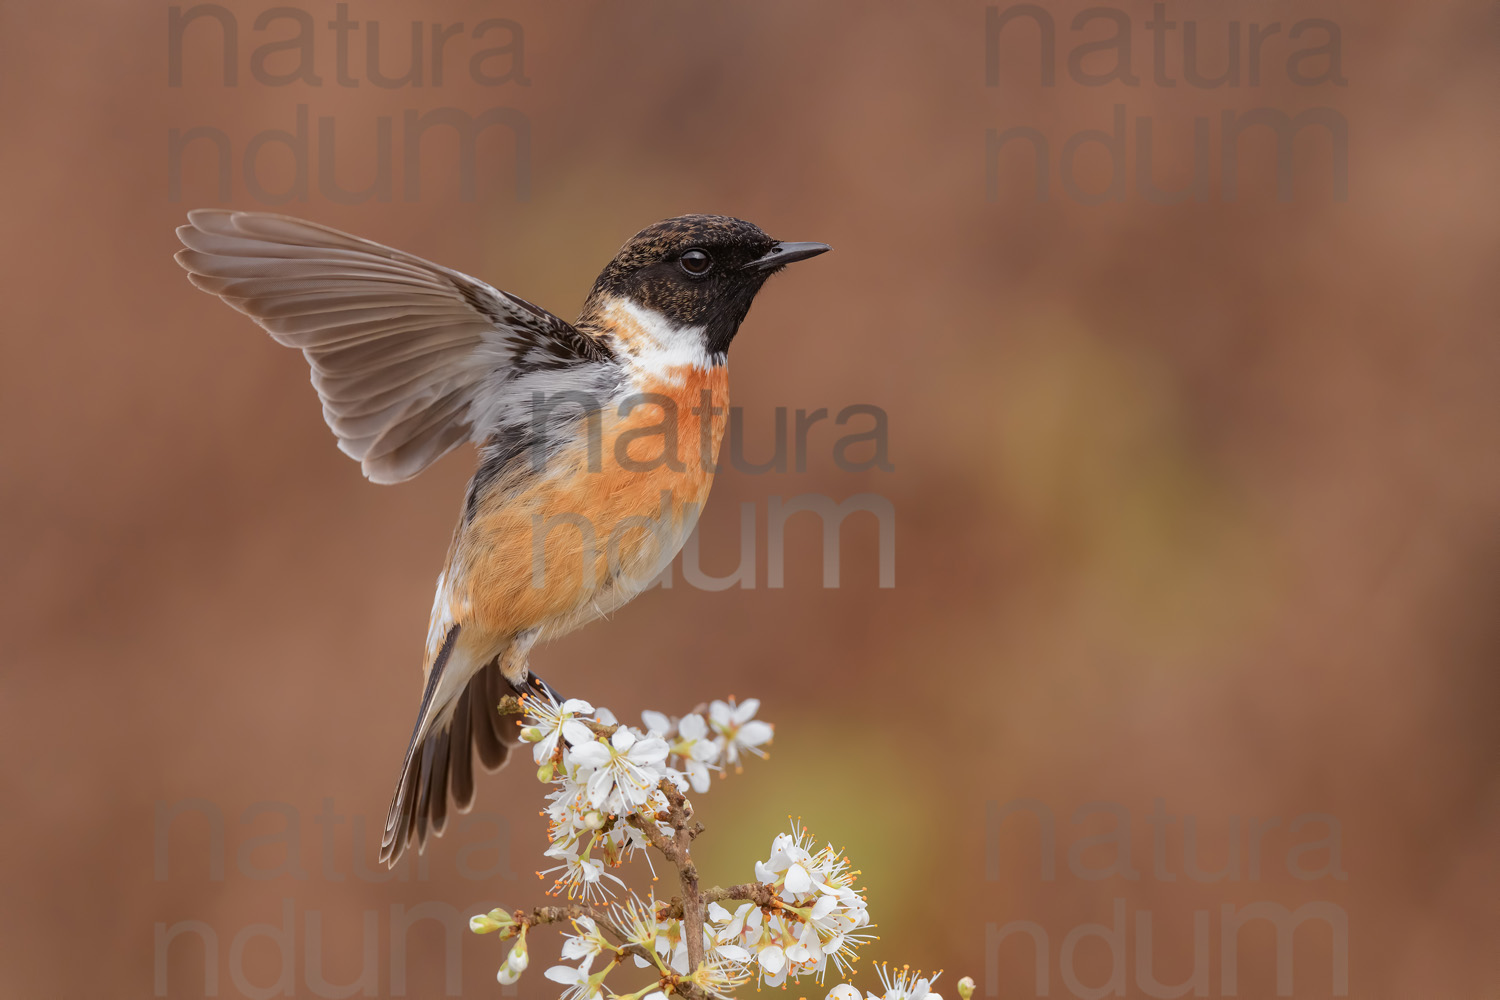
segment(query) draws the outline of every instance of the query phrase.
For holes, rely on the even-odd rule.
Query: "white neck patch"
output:
[[[658,376],[666,376],[674,369],[688,367],[709,370],[715,363],[706,348],[703,326],[679,326],[662,313],[641,306],[627,299],[617,298],[611,304],[611,311],[616,310],[624,314],[618,318],[626,331],[617,336],[617,341],[634,365],[643,371]]]

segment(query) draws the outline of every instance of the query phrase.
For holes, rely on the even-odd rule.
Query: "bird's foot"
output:
[[[563,702],[565,698],[536,674],[528,671],[527,677],[519,683],[512,683],[512,687],[520,696],[531,695],[548,698],[558,703]]]

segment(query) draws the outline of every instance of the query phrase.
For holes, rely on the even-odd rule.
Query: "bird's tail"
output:
[[[504,765],[512,746],[518,742],[518,730],[513,720],[498,714],[499,700],[513,690],[493,659],[475,674],[457,698],[447,706],[433,705],[440,677],[447,662],[458,630],[455,625],[430,672],[422,706],[405,758],[385,827],[379,860],[393,867],[413,840],[419,853],[430,835],[441,835],[447,822],[450,794],[454,808],[463,813],[472,806],[475,794],[473,762],[475,754],[486,771],[494,772]]]

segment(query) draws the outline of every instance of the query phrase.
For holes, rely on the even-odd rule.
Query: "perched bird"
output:
[[[783,266],[830,250],[825,244],[778,242],[747,221],[697,214],[657,222],[632,237],[602,271],[573,324],[507,292],[401,251],[305,221],[272,214],[198,210],[176,231],[186,248],[175,255],[194,285],[251,317],[279,343],[302,350],[337,444],[376,483],[404,482],[467,440],[478,444],[480,461],[467,489],[430,615],[420,708],[385,826],[380,858],[393,866],[410,843],[444,831],[449,804],[466,811],[475,799],[473,756],[489,771],[501,766],[517,736],[496,709],[508,691],[550,690],[529,671],[529,651],[538,640],[558,637],[622,606],[650,584],[690,535],[710,488],[727,412],[726,353],[763,282]]]

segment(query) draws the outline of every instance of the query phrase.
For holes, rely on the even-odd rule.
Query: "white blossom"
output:
[[[668,747],[664,740],[656,737],[640,737],[633,730],[622,726],[616,730],[608,743],[596,740],[571,749],[569,760],[590,772],[586,783],[588,803],[593,807],[617,815],[627,815],[646,802],[651,792],[664,775],[658,767],[667,757]]]
[[[561,995],[562,1000],[601,1000],[604,994],[600,985],[586,970],[568,965],[558,965],[548,968],[544,974],[547,979],[560,983],[568,987]]]
[[[743,964],[723,956],[710,953],[704,963],[688,978],[713,996],[727,997],[730,991],[747,981],[749,976]]]
[[[578,964],[558,964],[546,970],[545,977],[568,987],[562,995],[568,1000],[586,1000],[603,995],[602,983],[613,963],[597,974],[591,971],[594,960],[607,950],[613,952],[613,947],[600,931],[595,921],[586,915],[571,920],[575,933],[566,935],[561,950],[561,958]]]
[[[887,966],[876,966],[873,971],[880,976],[880,987],[884,991],[879,997],[870,992],[864,995],[869,1000],[943,1000],[931,987],[943,973],[937,971],[931,976],[925,976],[908,966],[901,966],[900,972],[892,973]],[[825,1000],[859,1000],[859,991],[844,982],[831,990]],[[964,978],[972,986],[972,979]]]
[[[695,713],[685,717],[677,724],[677,740],[672,745],[672,754],[681,761],[682,769],[688,778],[693,791],[702,794],[710,788],[710,765],[719,757],[721,750],[719,745],[710,735],[709,726],[702,716]]]
[[[528,696],[526,700],[527,715],[535,722],[523,730],[522,739],[536,743],[533,748],[534,762],[540,765],[554,757],[560,737],[575,746],[595,740],[593,732],[578,717],[591,715],[596,711],[591,704],[581,699],[567,699],[560,706],[550,697]]]
[[[829,845],[814,851],[812,839],[804,829],[796,828],[773,839],[770,859],[755,864],[756,879],[772,888],[785,905],[766,914],[752,903],[742,903],[732,914],[722,907],[710,908],[709,919],[719,945],[739,945],[754,955],[762,985],[779,986],[786,978],[813,975],[821,982],[830,958],[841,973],[848,974],[856,948],[871,937],[862,931],[870,922],[863,894],[853,886],[854,875],[844,855]]]
[[[579,967],[583,972],[588,973],[593,961],[608,945],[601,935],[594,920],[586,915],[572,922],[578,933],[566,935],[561,951],[561,957],[566,960],[581,962]]]
[[[553,889],[554,894],[566,893],[569,899],[579,898],[586,903],[607,897],[612,891],[606,882],[611,881],[624,888],[624,882],[614,874],[604,871],[604,861],[588,856],[593,843],[586,846],[581,855],[576,844],[570,845],[555,845],[544,854],[562,864],[537,872],[541,876],[552,875],[557,872],[563,873],[556,876]]]
[[[654,896],[643,901],[632,892],[626,902],[614,904],[611,911],[612,924],[624,934],[624,944],[637,946],[649,950],[653,949],[659,934],[659,922],[656,915],[656,904]],[[646,965],[644,960],[636,955],[638,965]]]
[[[764,757],[765,753],[759,748],[773,738],[773,728],[770,724],[754,719],[760,704],[759,699],[749,699],[739,704],[732,698],[727,701],[713,701],[710,706],[710,723],[716,735],[715,742],[720,752],[730,765],[739,766],[741,752],[748,752]]]
[[[648,734],[663,738],[667,738],[672,735],[675,729],[675,720],[663,713],[651,710],[642,711],[642,721]]]

